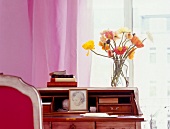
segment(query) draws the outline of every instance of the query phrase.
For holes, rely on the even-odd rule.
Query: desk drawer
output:
[[[95,129],[95,122],[52,122],[52,129]]]
[[[96,129],[136,129],[135,124],[135,122],[96,122]]]
[[[99,112],[108,112],[121,113],[131,113],[132,111],[131,105],[99,105],[98,110],[99,108]]]
[[[51,122],[43,122],[43,125],[44,129],[51,129]]]

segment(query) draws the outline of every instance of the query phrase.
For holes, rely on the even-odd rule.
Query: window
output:
[[[167,81],[167,96],[170,96],[170,81]]]
[[[169,82],[170,78],[169,74],[170,70],[168,63],[169,57],[169,52],[168,48],[170,44],[168,43],[170,39],[169,32],[169,20],[170,12],[169,8],[167,4],[170,4],[170,1],[166,0],[159,0],[155,1],[151,0],[150,1],[144,0],[134,0],[133,3],[134,10],[133,11],[134,18],[133,21],[133,28],[143,35],[147,31],[152,33],[154,39],[154,43],[149,43],[145,44],[148,48],[145,47],[144,50],[140,50],[145,54],[141,58],[134,61],[135,63],[137,60],[138,64],[134,64],[134,86],[138,86],[140,92],[141,106],[150,121],[152,115],[154,120],[155,126],[153,123],[152,127],[159,129],[167,129],[167,122],[169,118],[167,116],[168,112],[167,112],[170,108],[170,97],[168,96]],[[149,91],[149,95],[145,97],[142,92]],[[146,128],[150,126],[150,122],[144,124]]]
[[[167,128],[169,116],[167,115],[170,110],[170,90],[169,85],[170,75],[169,77],[170,69],[169,65],[170,61],[170,42],[169,44],[170,38],[169,34],[170,30],[170,12],[169,8],[170,2],[169,0],[132,0],[107,0],[107,2],[104,0],[94,0],[93,4],[94,6],[94,21],[95,29],[94,33],[95,37],[95,44],[99,41],[100,36],[100,32],[105,29],[114,29],[114,30],[123,26],[127,26],[133,28],[133,32],[138,33],[138,35],[144,36],[147,31],[151,32],[154,39],[154,43],[145,42],[145,47],[141,49],[136,51],[134,60],[131,62],[129,62],[129,80],[132,82],[130,86],[137,86],[139,90],[140,101],[140,105],[144,114],[149,121],[143,123],[143,129],[149,129],[150,125],[151,115],[155,121],[153,126],[158,129],[165,129]],[[99,57],[93,54],[92,63],[91,86],[106,86],[110,87],[111,71],[111,66],[112,62],[110,60]],[[100,52],[103,51],[97,46],[94,47]],[[130,11],[133,6],[133,13]]]
[[[167,48],[167,63],[170,64],[170,48]]]
[[[149,88],[150,92],[150,97],[153,97],[157,95],[157,91],[156,87],[157,89],[156,85],[156,81],[150,81],[150,90]]]
[[[167,31],[170,32],[170,17],[168,17],[167,20]]]
[[[152,64],[156,63],[156,48],[150,48],[150,63]]]
[[[98,44],[100,37],[100,32],[101,32],[106,29],[111,29],[109,30],[117,29],[123,26],[124,26],[124,0],[107,0],[107,2],[104,0],[93,0],[94,16],[94,38],[95,44]],[[112,64],[112,60],[111,60],[107,58],[101,57],[94,54],[92,56],[93,61],[92,62],[91,84],[89,85],[98,87],[101,86],[106,86],[110,87],[111,85],[111,78],[112,70],[111,72]],[[103,53],[104,51],[100,47],[96,45],[95,48],[95,50],[99,53]]]
[[[142,24],[140,25],[144,27],[141,28],[143,33],[146,33],[144,32],[149,31],[153,33],[164,33],[169,32],[170,28],[170,23],[168,22],[170,22],[169,18],[170,20],[170,15],[164,14],[158,14],[160,15],[154,14],[156,15],[145,15],[141,16],[142,20],[141,18],[142,21],[141,22]],[[160,26],[161,24],[161,28]]]

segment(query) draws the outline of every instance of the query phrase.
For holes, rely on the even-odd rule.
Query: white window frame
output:
[[[127,27],[133,31],[133,0],[124,0],[124,20],[125,18],[124,22],[124,26]],[[134,64],[133,60],[129,60],[129,86],[132,86],[133,88],[134,84]]]

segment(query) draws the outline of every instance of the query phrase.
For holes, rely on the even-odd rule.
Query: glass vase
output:
[[[113,71],[111,79],[111,86],[113,87],[124,86],[128,87],[129,81],[128,83],[127,74],[128,67],[125,63],[125,60],[119,59],[115,59],[117,60],[113,60],[113,67],[112,69]]]

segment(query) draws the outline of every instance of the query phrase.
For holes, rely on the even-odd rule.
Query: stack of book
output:
[[[49,83],[48,81],[47,83],[47,87],[77,87],[77,84],[75,76],[71,74],[66,74],[66,70],[62,71],[57,71],[50,73],[51,78]]]

